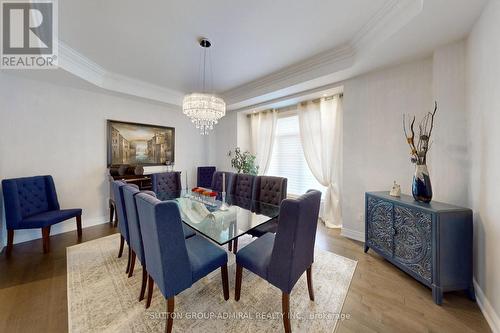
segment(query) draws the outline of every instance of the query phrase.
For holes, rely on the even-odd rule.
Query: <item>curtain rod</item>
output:
[[[291,105],[278,108],[267,109],[262,111],[254,112],[247,114],[247,117],[251,117],[252,114],[263,113],[274,110],[275,111],[279,112],[283,112],[290,111],[296,109],[298,104],[305,103],[309,102],[316,103],[322,100],[320,99],[329,100],[335,98],[333,97],[343,98],[343,93],[339,93],[332,95],[304,101]]]

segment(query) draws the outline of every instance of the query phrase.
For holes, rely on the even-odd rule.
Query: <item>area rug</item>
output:
[[[144,305],[145,301],[138,302],[141,280],[141,265],[137,264],[133,276],[129,279],[125,273],[127,259],[125,255],[118,259],[119,234],[109,236],[67,248],[67,283],[69,332],[163,332],[165,327],[166,302],[156,285],[151,306],[147,311]],[[283,324],[281,314],[281,291],[247,270],[244,270],[240,302],[234,301],[235,255],[229,254],[228,270],[229,274],[230,300],[224,301],[220,274],[220,270],[215,271],[175,297],[175,315],[173,332],[283,332]],[[295,285],[290,297],[291,324],[293,332],[333,332],[338,321],[347,318],[341,311],[357,262],[330,252],[316,249],[313,270],[314,302],[309,300],[305,273]],[[252,239],[249,237],[240,239],[240,248],[249,243]]]

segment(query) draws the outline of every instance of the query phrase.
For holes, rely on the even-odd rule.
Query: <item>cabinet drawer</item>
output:
[[[409,269],[426,281],[430,283],[432,279],[432,215],[423,211],[402,206],[394,205],[394,259],[403,264]]]
[[[366,221],[367,233],[367,239],[366,239],[368,246],[376,249],[391,257],[393,254],[393,238],[394,234],[393,223],[393,204],[389,202],[368,196]]]

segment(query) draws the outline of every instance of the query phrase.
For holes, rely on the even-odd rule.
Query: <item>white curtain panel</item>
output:
[[[259,167],[258,175],[262,175],[266,173],[269,167],[275,139],[277,119],[278,112],[274,110],[264,111],[265,112],[254,113],[250,115],[251,153],[256,155],[256,162]]]
[[[337,228],[342,226],[342,218],[340,202],[341,192],[340,184],[341,180],[342,136],[342,98],[338,96],[327,98],[323,98],[319,101],[313,102],[302,103],[298,105],[298,110],[300,133],[302,145],[306,161],[312,173],[319,183],[327,188],[324,199],[324,207],[320,217],[328,228]]]

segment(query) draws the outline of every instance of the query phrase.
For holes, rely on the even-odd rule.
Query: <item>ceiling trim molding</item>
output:
[[[348,42],[255,80],[226,91],[221,94],[226,101],[229,110],[250,106],[258,101],[263,101],[288,95],[292,93],[289,88],[307,83],[308,89],[324,85],[320,78],[335,73],[350,69],[354,66],[361,55],[382,42],[394,34],[407,24],[423,10],[423,0],[387,0]],[[109,71],[59,40],[59,67],[86,81],[107,90],[127,94],[177,106],[181,106],[184,93]]]
[[[424,0],[388,0],[381,9],[374,14],[367,22],[353,37],[350,43],[357,52],[367,50],[390,37],[406,25],[423,10],[423,4]]]
[[[325,72],[334,72],[346,69],[353,65],[355,53],[353,48],[349,44],[345,44],[321,53],[295,64],[285,68],[284,69],[227,91],[222,94],[228,104],[232,104],[240,101],[246,99],[267,93],[271,90],[278,90],[302,82],[310,80]]]
[[[384,4],[351,39],[348,43],[299,62],[279,71],[229,90],[222,94],[231,109],[237,109],[251,105],[257,96],[272,95],[276,98],[274,92],[293,86],[307,81],[311,81],[330,74],[351,68],[359,57],[363,53],[390,37],[406,25],[423,10],[423,0],[387,0]]]
[[[74,75],[99,87],[108,90],[144,98],[169,104],[176,106],[181,106],[184,93],[169,89],[140,80],[108,71],[96,63],[81,54],[64,43],[59,40],[59,67]]]

